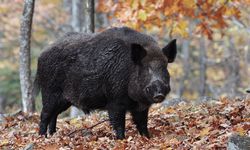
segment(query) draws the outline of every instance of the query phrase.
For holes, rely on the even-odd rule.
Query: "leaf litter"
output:
[[[57,124],[57,132],[52,136],[45,137],[38,135],[39,127],[39,114],[26,114],[22,112],[14,116],[5,117],[3,122],[0,122],[0,149],[22,149],[30,145],[35,149],[53,150],[57,149],[61,150],[68,149],[74,149],[78,150],[85,149],[110,149],[119,150],[126,149],[130,150],[139,149],[165,149],[169,150],[176,149],[226,149],[228,140],[231,135],[236,134],[243,136],[250,136],[250,99],[236,99],[222,98],[219,100],[195,105],[191,103],[182,103],[178,105],[167,107],[156,105],[150,109],[148,127],[152,137],[148,140],[146,137],[140,136],[134,124],[132,123],[130,115],[127,115],[126,124],[126,138],[123,140],[115,140],[115,136],[108,121],[107,114],[100,112],[96,112],[84,117],[69,119],[58,119]]]

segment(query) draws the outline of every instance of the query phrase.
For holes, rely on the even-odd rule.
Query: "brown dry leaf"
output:
[[[200,131],[199,136],[202,137],[206,136],[210,133],[208,132],[212,129],[209,127],[207,128],[205,128]]]
[[[130,135],[127,139],[128,142],[134,139],[133,138],[132,136],[131,136]]]
[[[82,130],[78,129],[77,124],[81,124],[80,128],[81,129],[85,129],[102,121],[105,116],[95,113],[83,119],[71,119],[68,122],[60,118],[57,122],[58,131],[54,135],[47,138],[37,135],[38,129],[39,116],[37,115],[32,116],[25,114],[20,114],[24,116],[18,116],[10,118],[7,127],[0,126],[0,149],[21,149],[30,143],[34,143],[36,149],[94,149],[98,148],[105,149],[193,149],[225,149],[229,136],[236,132],[241,135],[249,135],[250,124],[248,120],[250,112],[249,106],[250,100],[245,100],[239,101],[233,100],[223,99],[220,101],[207,105],[192,105],[186,104],[173,106],[168,108],[157,106],[150,109],[148,126],[153,138],[148,139],[138,134],[138,132],[129,115],[126,117],[130,118],[126,122],[126,133],[127,139],[119,141],[120,140],[115,140],[114,134],[108,122],[102,123],[92,129],[89,130],[90,134],[82,134]],[[70,132],[79,130],[79,132],[75,132],[71,137],[67,136]]]
[[[54,144],[50,144],[52,145],[46,145],[44,148],[44,149],[49,150],[58,150],[59,149],[58,145]]]
[[[78,128],[80,128],[82,126],[82,122],[78,119],[80,118],[74,118],[72,119],[71,119],[69,123],[72,125],[73,125]]]
[[[8,145],[9,144],[9,140],[5,139],[0,142],[0,147],[3,146]]]
[[[223,123],[219,125],[221,126],[219,127],[227,128],[231,127],[227,124],[225,123]]]
[[[118,141],[115,146],[113,150],[125,150],[127,146],[125,145],[127,144],[122,141],[118,140]]]
[[[239,126],[234,129],[235,131],[236,132],[240,135],[242,136],[246,134],[245,133],[248,131],[246,130],[241,126]]]
[[[176,112],[177,111],[172,108],[172,107],[168,107],[170,108],[165,109],[165,113],[171,114]]]

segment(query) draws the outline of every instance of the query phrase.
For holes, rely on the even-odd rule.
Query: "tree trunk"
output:
[[[63,7],[65,11],[69,14],[70,14],[72,10],[70,9],[72,9],[71,5],[72,7],[72,2],[74,1],[71,0],[63,0]]]
[[[184,38],[182,46],[183,58],[183,68],[184,74],[182,78],[181,79],[180,83],[179,94],[178,92],[179,97],[182,97],[183,94],[185,89],[185,82],[187,81],[189,74],[190,69],[189,58],[189,44],[190,44],[189,40],[185,39]]]
[[[82,27],[82,32],[87,33],[94,33],[95,28],[95,24],[94,20],[95,20],[94,16],[95,10],[95,4],[94,0],[85,0],[84,2],[83,9],[84,7],[83,11],[84,25]]]
[[[228,77],[228,81],[225,88],[229,94],[229,96],[233,97],[237,95],[238,93],[238,87],[240,87],[240,70],[239,57],[236,50],[234,43],[231,37],[230,42],[230,46],[228,50],[229,50],[229,61],[227,65],[230,73],[229,73]]]
[[[248,47],[246,54],[246,62],[249,67],[247,68],[250,68],[250,48]],[[249,41],[248,43],[250,43],[250,38]]]
[[[30,58],[30,42],[32,25],[32,21],[34,9],[35,0],[26,0],[24,1],[24,5],[23,14],[21,19],[20,36],[20,50],[19,54],[20,64],[19,69],[20,67],[20,79],[21,89],[22,99],[23,111],[26,112],[34,112],[35,108],[34,98],[32,96],[32,90],[31,77]]]
[[[201,97],[205,96],[206,84],[206,43],[205,38],[201,38],[200,41],[200,54],[199,58],[200,68],[200,81],[199,96]]]
[[[76,107],[75,106],[71,106],[70,113],[70,117],[73,118],[79,116],[83,114],[81,110],[80,110]]]
[[[4,96],[0,95],[0,114],[3,114],[5,109],[6,102],[6,98]]]
[[[92,33],[94,32],[94,26],[95,28],[94,21],[94,0],[73,0],[72,3],[72,18],[71,23],[73,30],[73,31],[77,32]],[[75,117],[80,115],[82,113],[75,107],[71,107],[70,117]]]
[[[72,9],[71,20],[71,25],[73,29],[73,31],[77,32],[81,32],[81,28],[83,23],[83,16],[82,18],[83,14],[82,16],[83,8],[83,0],[73,0],[72,3],[72,7],[71,11]]]

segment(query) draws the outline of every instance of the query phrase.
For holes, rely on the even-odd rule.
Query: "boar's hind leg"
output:
[[[47,127],[51,117],[52,110],[51,108],[46,106],[45,104],[42,109],[41,115],[40,118],[40,123],[39,127],[40,125],[39,133],[40,135],[44,135],[46,136],[47,131]]]
[[[59,104],[56,106],[56,109],[51,118],[49,124],[49,134],[51,135],[56,132],[56,128],[57,116],[64,111],[68,109],[71,105],[71,103],[67,101],[62,99],[62,102],[60,98]]]
[[[138,130],[140,134],[145,136],[149,138],[150,137],[147,126],[148,118],[148,109],[147,109],[143,111],[137,111],[135,110],[131,111],[131,114],[133,118],[134,123],[135,123]]]
[[[112,125],[113,129],[116,133],[117,140],[118,139],[124,139],[125,137],[125,133],[124,135],[125,129],[125,115],[126,111],[121,109],[116,108],[114,109],[108,109],[108,112],[111,125]]]
[[[58,101],[60,98],[61,94],[48,92],[49,91],[43,91],[42,89],[42,96],[43,106],[40,118],[41,119],[40,121],[40,125],[39,134],[41,135],[45,135],[46,137],[47,129],[48,125],[52,117],[55,112],[57,105]]]

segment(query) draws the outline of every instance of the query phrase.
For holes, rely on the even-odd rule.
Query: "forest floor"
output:
[[[182,102],[174,106],[164,107],[157,104],[150,109],[148,126],[153,138],[148,139],[139,135],[133,123],[132,123],[130,115],[127,115],[126,128],[126,139],[122,140],[116,140],[111,128],[107,120],[107,113],[93,113],[89,116],[71,119],[58,119],[57,127],[57,131],[54,135],[47,138],[38,135],[38,131],[39,115],[35,114],[25,114],[21,112],[11,116],[4,117],[4,121],[0,122],[0,149],[42,149],[46,150],[61,149],[113,149],[117,150],[128,149],[206,149],[226,149],[229,137],[235,134],[248,137],[250,136],[250,99],[235,99],[221,98],[221,99],[198,104]]]

